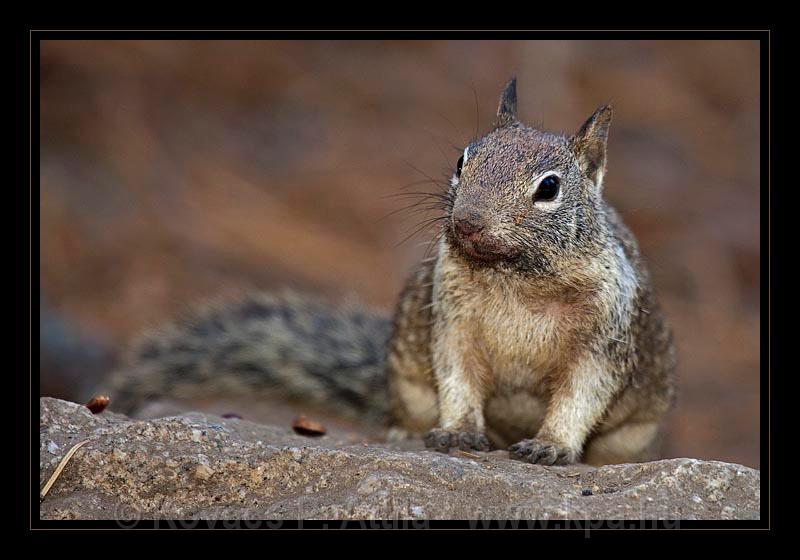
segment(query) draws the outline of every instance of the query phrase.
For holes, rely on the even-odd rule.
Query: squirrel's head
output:
[[[580,257],[597,247],[595,237],[602,237],[601,192],[606,159],[606,143],[612,112],[611,106],[602,106],[587,120],[576,134],[568,137],[538,130],[524,125],[516,117],[516,80],[512,77],[501,95],[494,129],[465,148],[451,180],[449,211],[445,237],[449,244],[471,261],[494,266],[507,266],[538,273],[553,272],[555,263]]]

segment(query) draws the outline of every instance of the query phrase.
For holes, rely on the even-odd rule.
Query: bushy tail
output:
[[[353,305],[332,306],[323,302],[293,294],[253,294],[233,303],[214,306],[146,335],[133,345],[124,365],[109,378],[107,385],[112,398],[111,409],[129,414],[150,398],[194,399],[199,398],[247,398],[278,397],[327,408],[343,415],[359,418],[379,418],[385,413],[387,402],[383,367],[385,348],[392,322],[386,317]]]

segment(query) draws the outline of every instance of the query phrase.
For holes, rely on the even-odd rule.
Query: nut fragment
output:
[[[110,398],[105,395],[99,395],[92,398],[85,406],[94,414],[98,414],[102,412],[107,407],[110,402]]]
[[[298,434],[313,437],[317,437],[326,434],[326,428],[321,423],[308,419],[303,414],[293,420],[292,425],[293,430]]]

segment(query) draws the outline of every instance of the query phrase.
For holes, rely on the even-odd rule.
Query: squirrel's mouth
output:
[[[454,236],[456,244],[463,254],[470,259],[486,263],[496,263],[502,261],[509,261],[514,259],[519,255],[519,251],[514,247],[495,238],[484,235],[474,235],[460,236],[456,234]]]

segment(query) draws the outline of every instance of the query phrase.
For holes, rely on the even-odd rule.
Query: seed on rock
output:
[[[110,402],[110,397],[103,395],[97,395],[90,400],[85,406],[94,414],[98,414],[102,412],[107,407]]]
[[[293,430],[298,434],[312,437],[323,436],[326,432],[326,428],[319,422],[311,420],[302,415],[293,420],[292,425]]]

